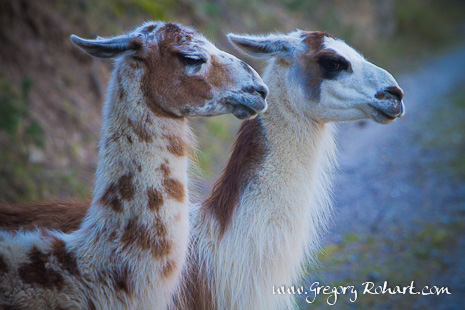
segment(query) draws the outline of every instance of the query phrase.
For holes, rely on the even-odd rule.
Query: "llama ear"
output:
[[[227,36],[229,40],[232,44],[243,52],[249,55],[256,57],[268,57],[273,56],[277,54],[284,54],[292,50],[292,44],[286,40],[284,36],[275,35],[261,36],[239,35],[230,33]]]
[[[143,48],[143,42],[137,35],[133,34],[126,34],[123,35],[107,39],[99,37],[93,40],[89,39],[83,39],[77,36],[73,35],[69,36],[72,43],[89,54],[96,57],[103,58],[111,58],[116,57],[126,52],[131,51],[137,51]]]

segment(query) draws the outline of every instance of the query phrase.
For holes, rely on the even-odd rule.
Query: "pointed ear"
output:
[[[232,44],[243,52],[251,56],[258,57],[268,57],[273,56],[280,53],[284,54],[290,52],[293,48],[291,43],[287,41],[284,35],[253,36],[249,35],[239,35],[230,33],[227,36],[229,40]]]
[[[96,57],[103,58],[111,58],[116,57],[126,52],[131,51],[137,51],[143,48],[143,43],[140,37],[134,34],[127,34],[107,39],[99,37],[93,40],[87,39],[83,39],[77,36],[73,35],[69,36],[72,43],[89,54]]]

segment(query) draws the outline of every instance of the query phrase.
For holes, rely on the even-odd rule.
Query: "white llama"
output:
[[[404,113],[401,90],[392,76],[386,71],[370,63],[344,42],[326,33],[296,31],[286,35],[280,34],[265,36],[229,35],[230,41],[250,55],[267,59],[268,63],[263,77],[270,89],[269,110],[257,118],[243,123],[228,163],[209,197],[193,215],[193,233],[190,253],[183,283],[184,290],[176,297],[177,307],[184,309],[289,309],[295,307],[293,295],[273,295],[273,287],[298,285],[304,264],[318,248],[320,239],[327,225],[330,214],[331,175],[335,164],[335,144],[331,122],[357,120],[371,118],[380,123],[389,123]]]

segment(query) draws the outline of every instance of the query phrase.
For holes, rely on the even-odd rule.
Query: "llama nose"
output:
[[[246,92],[251,94],[255,94],[255,93],[259,94],[262,99],[265,100],[267,97],[269,93],[268,87],[264,84],[254,84],[256,85],[245,87],[242,90]]]
[[[396,99],[400,101],[402,101],[403,97],[403,91],[399,87],[393,86],[392,87],[388,87],[385,89],[385,93],[392,96]]]
[[[265,100],[267,97],[269,93],[268,87],[264,85],[259,85],[255,87],[254,86],[254,91],[255,91]]]

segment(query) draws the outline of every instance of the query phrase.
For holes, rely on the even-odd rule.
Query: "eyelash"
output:
[[[185,65],[192,66],[197,66],[206,63],[206,60],[203,58],[197,56],[193,56],[180,54],[180,56],[179,56],[181,60]]]
[[[345,62],[340,60],[334,59],[320,59],[319,63],[323,68],[324,69],[329,72],[335,72],[345,70],[348,68],[348,64]]]

